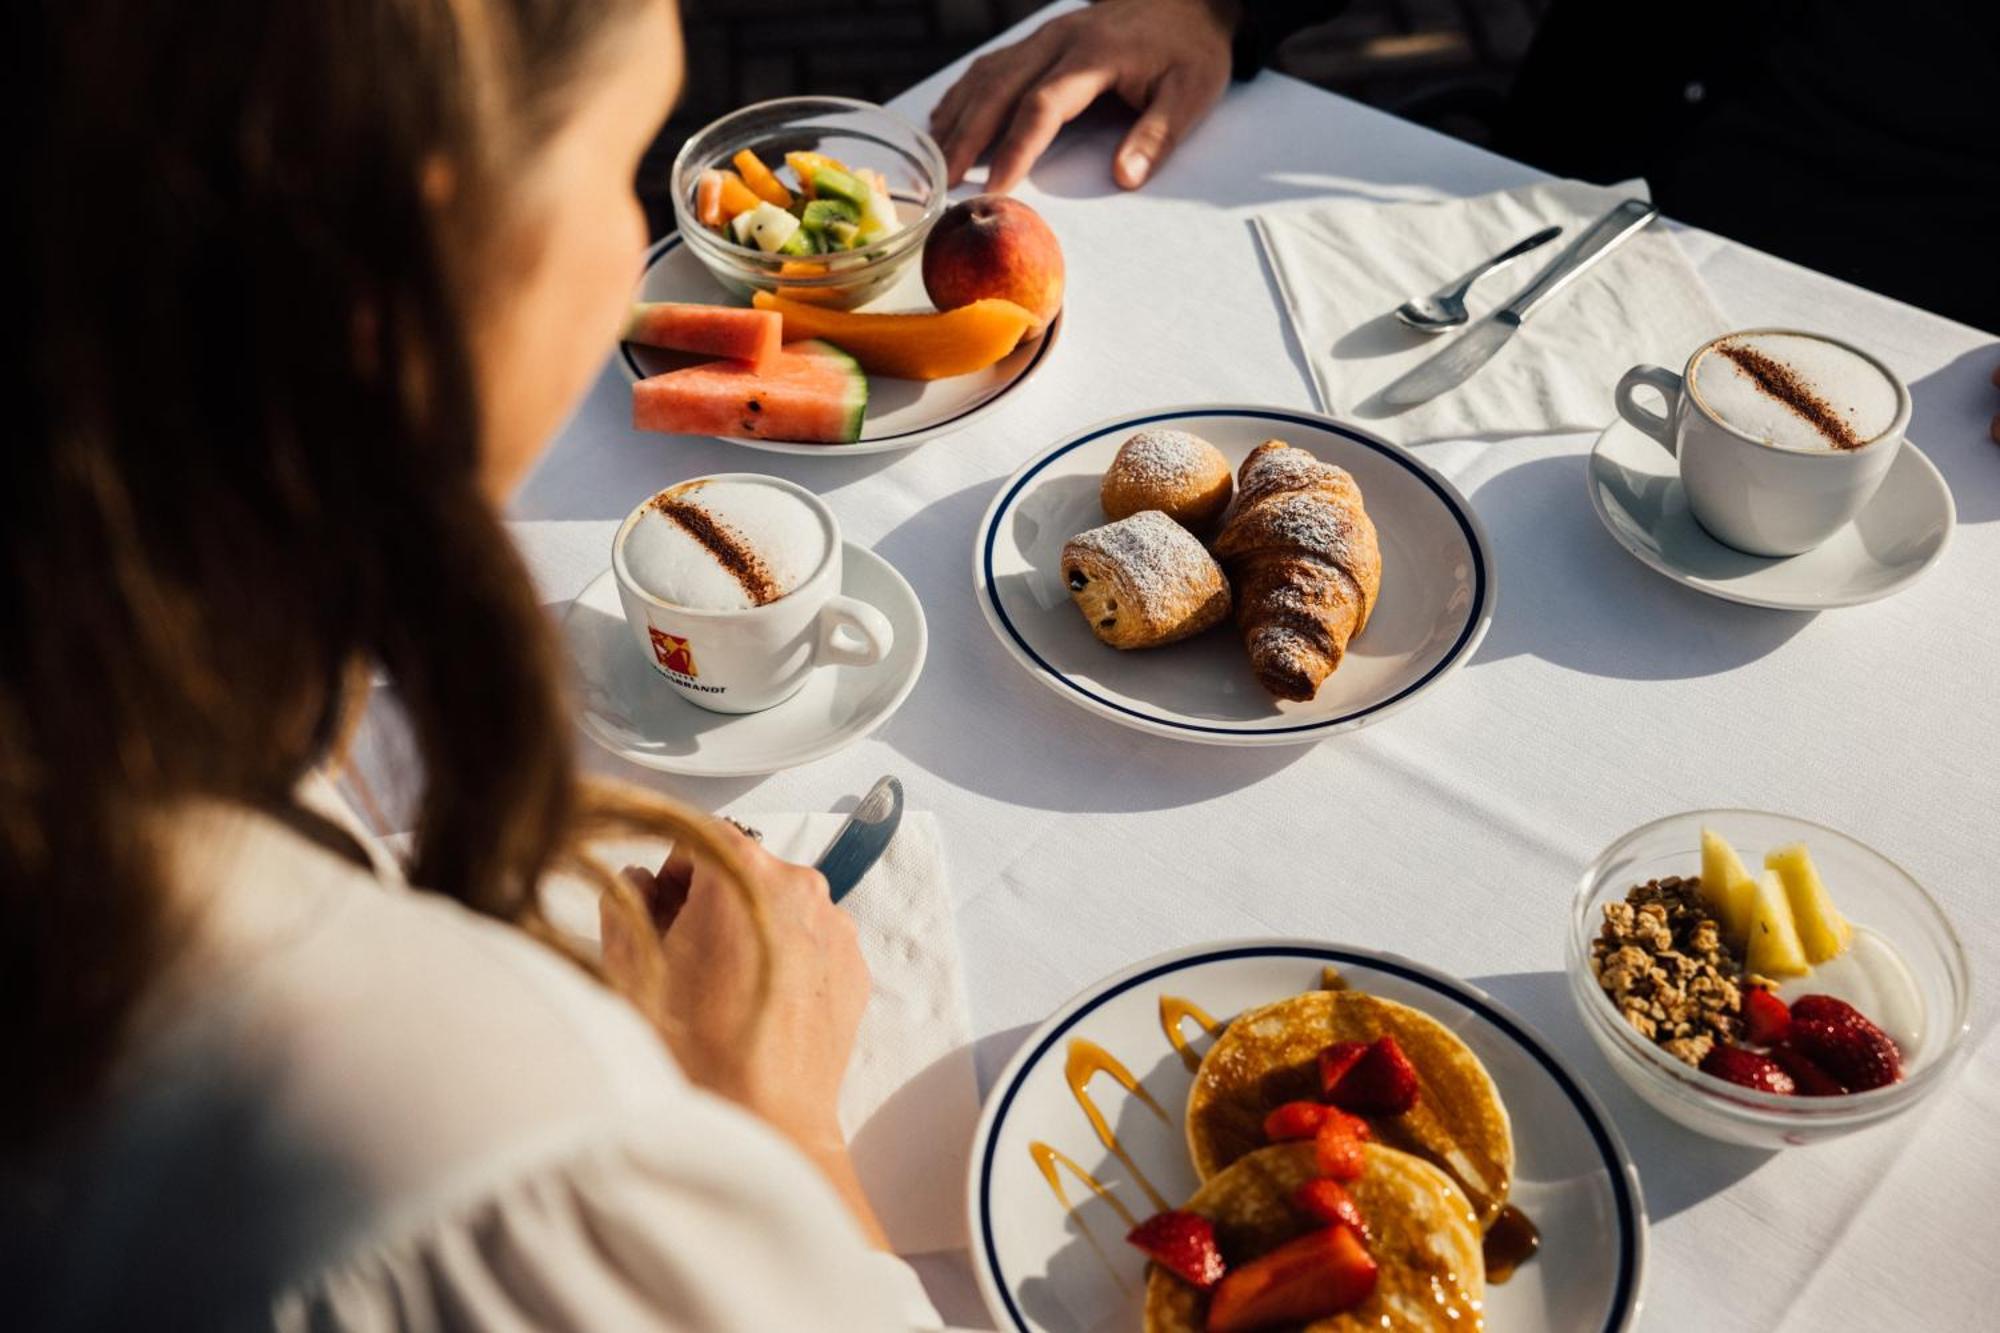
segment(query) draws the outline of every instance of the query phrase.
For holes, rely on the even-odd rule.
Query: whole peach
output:
[[[1061,248],[1052,230],[1035,210],[1019,200],[996,194],[981,194],[952,205],[939,219],[926,240],[921,267],[926,290],[938,310],[951,310],[983,298],[1008,299],[1028,310],[1036,319],[1025,337],[1038,337],[1062,306],[1065,272]]]

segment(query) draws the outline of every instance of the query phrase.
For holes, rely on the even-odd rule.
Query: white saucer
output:
[[[1137,1217],[1152,1211],[1139,1174],[1174,1203],[1197,1188],[1183,1125],[1193,1077],[1162,1031],[1162,996],[1181,996],[1221,1020],[1317,986],[1323,965],[1336,966],[1351,986],[1420,1009],[1461,1037],[1491,1074],[1510,1119],[1517,1161],[1509,1199],[1527,1212],[1543,1237],[1542,1247],[1510,1280],[1486,1289],[1485,1327],[1493,1333],[1619,1333],[1637,1322],[1645,1276],[1647,1221],[1638,1175],[1611,1121],[1585,1085],[1535,1032],[1474,986],[1406,959],[1355,946],[1302,940],[1252,940],[1196,946],[1147,960],[1090,986],[1030,1035],[994,1083],[975,1133],[969,1174],[968,1213],[976,1278],[996,1326],[1011,1333],[1056,1333],[1139,1328],[1147,1260],[1123,1242],[1123,1220],[1069,1174],[1058,1177],[1070,1208],[1052,1190],[1029,1145],[1051,1145],[1097,1179]],[[1091,1040],[1123,1063],[1166,1115],[1158,1119],[1108,1077],[1091,1082],[1088,1093],[1128,1155],[1116,1159],[1092,1129],[1066,1075],[1071,1041]],[[1209,1042],[1189,1028],[1197,1055]]]
[[[707,711],[685,701],[655,673],[633,640],[622,612],[614,577],[608,569],[573,601],[563,623],[563,637],[581,689],[580,721],[585,731],[606,749],[635,764],[665,772],[704,777],[762,775],[825,757],[866,736],[893,714],[914,687],[927,653],[927,626],[922,607],[906,580],[886,561],[867,549],[845,542],[841,592],[878,608],[892,623],[896,642],[885,662],[869,668],[825,667],[815,671],[798,694],[780,705],[758,713],[733,715]]]
[[[899,451],[963,429],[1025,383],[1044,365],[1058,340],[1065,317],[1059,312],[1040,339],[1021,347],[991,367],[969,374],[930,382],[869,375],[869,397],[860,438],[851,444],[814,444],[731,438],[727,442],[769,452],[817,456],[849,456]],[[650,251],[635,300],[743,304],[741,300],[725,292],[675,233],[662,238]],[[867,306],[869,310],[892,311],[924,310],[932,306],[921,279],[920,260],[913,260],[887,292]],[[633,380],[689,363],[687,357],[627,343],[621,345],[620,363]]]
[[[1004,485],[982,523],[974,548],[975,583],[988,621],[1004,648],[1042,683],[1086,710],[1143,732],[1206,744],[1252,746],[1308,743],[1368,724],[1416,700],[1472,656],[1492,619],[1497,585],[1492,550],[1479,520],[1454,486],[1397,445],[1324,416],[1289,409],[1224,404],[1167,408],[1099,423],[1032,458]],[[1166,425],[1189,431],[1214,444],[1234,469],[1262,441],[1277,437],[1352,472],[1379,535],[1383,568],[1378,605],[1338,669],[1308,703],[1277,702],[1257,683],[1232,624],[1167,647],[1123,653],[1098,642],[1071,601],[1060,571],[1061,548],[1072,535],[1105,522],[1099,500],[1099,480],[1125,440],[1138,429]]]
[[[1943,555],[1956,523],[1954,500],[1941,474],[1916,446],[1906,441],[1876,495],[1853,522],[1815,550],[1788,558],[1759,557],[1735,550],[1711,537],[1691,513],[1672,457],[1656,442],[1619,418],[1603,431],[1589,456],[1588,485],[1592,507],[1615,539],[1639,561],[1677,583],[1729,601],[1773,609],[1816,610],[1861,604],[1892,595],[1915,582]]]

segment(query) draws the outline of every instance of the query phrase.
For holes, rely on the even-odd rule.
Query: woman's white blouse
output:
[[[307,802],[348,834],[235,809],[191,812],[178,839],[181,882],[195,887],[189,945],[146,1010],[113,1094],[57,1150],[0,1177],[0,1285],[31,1328],[211,1328],[477,1330],[855,1330],[937,1328],[938,1321],[910,1268],[868,1248],[830,1187],[787,1142],[738,1109],[691,1086],[640,1016],[556,954],[513,929],[406,886],[317,782]]]

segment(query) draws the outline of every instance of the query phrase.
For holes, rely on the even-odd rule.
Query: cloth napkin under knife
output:
[[[1612,388],[1627,367],[1643,361],[1678,369],[1698,344],[1728,329],[1727,321],[1662,221],[1639,232],[1533,315],[1508,345],[1465,384],[1400,412],[1380,403],[1379,390],[1442,348],[1461,329],[1432,337],[1403,327],[1391,313],[1404,299],[1426,294],[1542,227],[1560,223],[1564,235],[1476,286],[1467,301],[1473,321],[1504,302],[1620,199],[1646,193],[1639,182],[1608,188],[1572,181],[1552,181],[1468,199],[1390,204],[1356,200],[1260,214],[1253,223],[1279,281],[1280,293],[1324,412],[1361,423],[1403,443],[1597,429],[1613,418]]]
[[[929,813],[907,812],[888,848],[841,905],[856,919],[873,986],[841,1097],[840,1111],[858,1174],[895,1251],[906,1256],[965,1246],[964,1186],[970,1142],[978,1114],[978,1095],[954,917],[937,823]],[[810,864],[840,830],[844,815],[742,813],[739,817],[760,829],[765,847],[787,860]],[[544,894],[550,922],[585,943],[597,940],[598,910],[594,892],[577,880],[558,880]],[[665,857],[663,846],[643,843],[604,844],[594,849],[607,865],[657,867]]]

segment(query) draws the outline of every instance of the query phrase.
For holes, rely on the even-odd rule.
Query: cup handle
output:
[[[892,624],[879,610],[854,598],[837,595],[828,600],[819,613],[819,629],[815,658],[824,663],[864,667],[878,664],[886,658],[895,641]]]
[[[1642,365],[1633,367],[1622,376],[1614,392],[1617,410],[1627,422],[1657,442],[1671,454],[1676,452],[1672,416],[1679,397],[1684,390],[1682,375],[1657,366]],[[1662,395],[1667,411],[1659,413],[1640,406],[1634,398],[1634,390],[1641,385],[1652,387]]]

